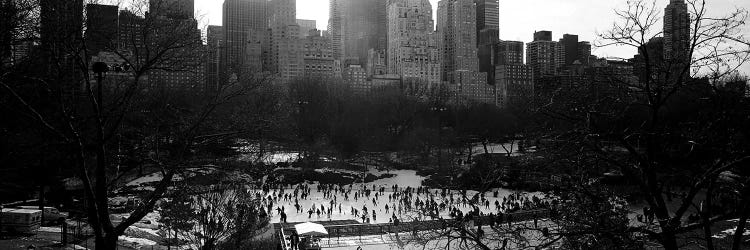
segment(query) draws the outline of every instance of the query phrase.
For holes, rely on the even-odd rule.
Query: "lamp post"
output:
[[[107,64],[103,62],[96,62],[92,65],[92,69],[95,74],[96,74],[97,80],[97,103],[98,101],[100,108],[102,105],[102,83],[104,75],[104,73],[108,72],[109,69]]]

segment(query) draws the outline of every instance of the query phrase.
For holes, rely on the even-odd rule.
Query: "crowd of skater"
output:
[[[467,190],[431,189],[421,186],[417,187],[383,186],[356,184],[343,185],[329,184],[322,184],[312,185],[304,183],[296,185],[276,185],[272,187],[267,186],[255,193],[256,197],[269,214],[279,216],[279,222],[286,223],[290,212],[294,212],[297,216],[306,215],[307,220],[330,220],[334,217],[339,218],[351,218],[364,223],[383,223],[387,217],[388,222],[398,224],[401,218],[409,217],[415,220],[449,219],[468,220],[479,217],[491,218],[491,222],[500,221],[510,213],[539,209],[549,208],[553,204],[537,195],[518,192],[500,197],[499,191],[483,192],[471,192]],[[313,194],[313,187],[317,193]]]

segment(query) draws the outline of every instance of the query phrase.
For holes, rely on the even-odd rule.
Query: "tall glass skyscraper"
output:
[[[268,29],[269,25],[269,2],[266,0],[225,0],[223,4],[222,23],[224,34],[222,54],[220,61],[220,76],[226,76],[235,73],[239,73],[240,68],[244,65],[244,59],[246,44],[246,40],[248,37],[248,32],[262,32]]]

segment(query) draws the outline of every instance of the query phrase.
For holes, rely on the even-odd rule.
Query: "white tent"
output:
[[[328,235],[328,233],[324,226],[323,226],[319,224],[308,222],[304,223],[303,223],[295,225],[295,229],[296,229],[298,235],[303,236],[317,236]]]

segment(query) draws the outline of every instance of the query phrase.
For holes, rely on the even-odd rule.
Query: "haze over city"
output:
[[[625,6],[625,1],[613,0],[500,0],[500,38],[506,40],[512,40],[528,42],[532,41],[532,32],[540,30],[551,30],[556,38],[566,34],[578,34],[582,40],[596,42],[596,33],[608,30],[614,21],[615,15],[614,10]],[[328,0],[298,0],[297,5],[297,18],[315,20],[318,30],[326,30],[329,14]],[[222,2],[218,0],[195,0],[197,13],[203,15],[203,22],[212,25],[221,25],[221,8]],[[592,48],[594,54],[604,57],[612,57],[629,58],[636,53],[635,48],[611,46],[604,48]],[[750,9],[750,1],[742,0],[716,0],[711,2],[711,13],[735,7]],[[670,0],[656,0],[657,6],[665,6]],[[430,0],[434,10],[439,0]],[[745,28],[745,33],[750,37],[750,28]],[[750,67],[745,71],[750,73]]]

